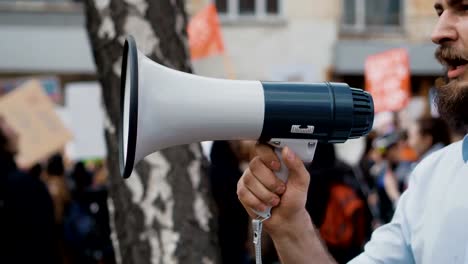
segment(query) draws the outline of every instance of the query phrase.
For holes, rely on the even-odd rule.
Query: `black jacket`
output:
[[[52,200],[45,185],[40,180],[22,172],[18,169],[12,157],[4,154],[0,154],[0,263],[53,263],[58,263],[58,256],[56,248],[54,230],[54,212]]]

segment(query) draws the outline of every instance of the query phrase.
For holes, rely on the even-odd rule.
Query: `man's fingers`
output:
[[[254,176],[252,172],[248,171],[245,177],[242,177],[241,181],[243,182],[243,186],[244,186],[261,201],[265,204],[271,206],[275,206],[279,203],[280,199],[278,195],[277,195],[273,192],[269,190],[259,181],[257,177]]]
[[[300,189],[302,191],[307,192],[310,179],[310,175],[305,167],[303,162],[289,147],[285,147],[282,151],[282,155],[284,163],[288,168],[289,172],[289,181],[293,182],[296,188]]]
[[[279,159],[275,153],[272,147],[268,145],[260,143],[258,143],[255,147],[255,149],[256,155],[260,157],[260,158],[267,167],[275,171],[279,170],[281,165]]]
[[[284,193],[286,186],[275,174],[263,161],[260,157],[256,157],[250,162],[249,167],[250,171],[255,177],[263,186],[270,191],[280,195],[280,194]],[[248,178],[245,180],[249,180]]]
[[[270,206],[264,203],[247,188],[242,180],[241,179],[238,183],[237,192],[238,198],[246,209],[254,209],[254,210],[262,212],[266,210]]]

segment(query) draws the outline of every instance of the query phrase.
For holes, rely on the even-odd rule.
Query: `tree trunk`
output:
[[[191,64],[189,60],[186,29],[187,18],[182,0],[85,0],[85,6],[87,27],[100,82],[102,86],[106,117],[106,127],[105,134],[108,151],[108,166],[110,178],[110,192],[109,207],[111,215],[112,238],[116,254],[117,263],[219,263],[213,204],[209,190],[205,167],[206,163],[202,155],[200,143],[167,149],[151,155],[137,165],[131,177],[125,181],[121,178],[118,166],[118,141],[116,127],[119,120],[120,78],[123,44],[127,34],[133,35],[140,51],[157,62],[172,68],[191,73]]]

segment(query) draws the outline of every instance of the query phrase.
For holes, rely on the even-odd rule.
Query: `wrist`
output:
[[[305,209],[293,216],[287,219],[282,221],[279,225],[275,225],[275,229],[269,228],[266,230],[273,240],[300,240],[304,236],[309,236],[312,234],[316,235],[315,228],[309,214]]]
[[[275,226],[275,230],[266,230],[272,239],[280,259],[282,263],[293,263],[297,264],[308,263],[313,259],[317,263],[336,263],[328,252],[325,245],[322,241],[318,232],[312,222],[310,216],[305,209],[297,214],[286,219],[285,218],[281,224],[271,225]]]

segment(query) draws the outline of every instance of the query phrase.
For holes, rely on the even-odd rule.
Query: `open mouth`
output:
[[[445,58],[444,60],[444,64],[446,64],[448,69],[447,76],[451,79],[456,78],[460,76],[464,73],[467,68],[468,64],[468,60],[466,60],[462,58]]]

